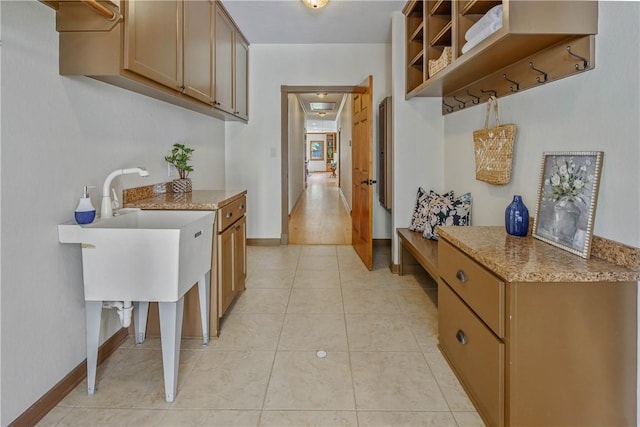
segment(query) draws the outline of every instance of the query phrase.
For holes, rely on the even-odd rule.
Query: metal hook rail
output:
[[[480,103],[480,97],[474,95],[468,90],[466,90],[467,96],[468,94],[471,98],[472,96],[472,104],[474,104],[475,105]]]
[[[545,72],[541,70],[534,67],[533,62],[529,62],[529,67],[533,70],[541,74],[543,78],[541,81],[540,76],[538,76],[536,77],[536,81],[539,83],[546,83],[548,79],[548,74]]]
[[[578,71],[583,71],[588,69],[589,67],[589,62],[587,58],[583,57],[572,52],[570,44],[566,49],[568,53],[572,56],[577,58],[583,61],[583,68],[581,69],[579,64],[575,64],[575,69]]]
[[[508,78],[506,73],[504,74],[503,75],[503,79],[513,84],[515,84],[515,91],[512,85],[510,87],[511,92],[518,92],[520,89],[520,83],[517,82]]]
[[[447,114],[457,112],[469,106],[479,105],[487,101],[490,96],[503,97],[529,89],[586,71],[594,68],[595,52],[595,36],[589,35],[572,37],[518,61],[462,87],[453,91],[443,94],[442,113]],[[576,58],[582,62],[576,64]],[[574,53],[580,51],[580,55]],[[481,96],[475,96],[478,92]]]
[[[460,109],[464,109],[466,106],[466,102],[460,99],[456,96],[453,96],[453,99],[457,101],[459,103],[459,107]]]

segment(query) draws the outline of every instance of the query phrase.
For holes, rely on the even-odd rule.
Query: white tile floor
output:
[[[482,422],[456,378],[437,348],[437,317],[435,284],[425,275],[399,277],[388,270],[389,248],[376,248],[374,271],[365,270],[351,246],[283,246],[279,247],[249,247],[247,289],[232,307],[222,325],[221,336],[203,348],[197,340],[184,340],[181,355],[178,396],[172,405],[164,401],[160,344],[158,339],[150,339],[141,347],[129,342],[121,347],[99,368],[96,395],[86,395],[86,382],[80,385],[40,422],[41,426],[133,425],[140,426],[483,426]],[[318,350],[326,351],[326,357],[318,358]]]

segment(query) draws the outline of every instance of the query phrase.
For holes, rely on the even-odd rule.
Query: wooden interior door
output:
[[[352,214],[352,245],[369,271],[373,268],[372,243],[372,212],[373,186],[375,182],[372,178],[373,136],[373,112],[372,103],[373,77],[371,75],[355,88],[353,93],[352,174],[353,189],[352,194],[353,199]]]

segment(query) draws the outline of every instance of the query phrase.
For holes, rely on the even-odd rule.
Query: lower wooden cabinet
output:
[[[568,256],[557,248],[535,247],[530,238],[501,237],[504,231],[500,230],[499,239],[509,251],[477,240],[450,242],[441,236],[438,245],[438,315],[439,347],[485,422],[489,426],[619,426],[636,424],[637,282],[625,280],[594,281],[583,277],[588,270],[608,271],[602,260],[567,259],[563,266],[550,270],[547,264],[554,258]],[[500,254],[511,269],[527,268],[531,275],[531,280],[507,280],[493,273],[497,261],[481,263],[464,252],[459,246],[475,247]],[[571,281],[557,281],[554,276],[571,271]],[[612,266],[610,271],[619,271],[620,267]],[[603,272],[602,277],[613,277]],[[474,227],[447,227],[453,229]]]
[[[440,281],[438,288],[439,333],[439,342],[443,352],[455,368],[457,374],[466,386],[467,391],[485,417],[487,424],[493,426],[504,425],[504,343],[497,338],[492,332],[455,293],[448,285]]]
[[[234,223],[218,234],[218,274],[219,306],[218,310],[219,318],[223,316],[237,295],[245,289],[246,269],[246,217],[242,216]]]
[[[211,292],[209,326],[210,336],[219,336],[219,322],[233,301],[245,289],[246,273],[246,194],[240,196],[218,207],[214,227],[214,236],[212,244]],[[202,338],[202,333],[199,298],[197,286],[195,286],[185,294],[182,338]],[[147,336],[156,337],[160,335],[158,310],[156,303],[150,303],[147,327]]]

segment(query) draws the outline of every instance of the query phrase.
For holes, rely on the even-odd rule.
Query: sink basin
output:
[[[207,278],[210,274],[213,226],[215,211],[123,211],[116,216],[98,220],[88,225],[66,224],[58,226],[59,242],[81,244],[84,282],[87,356],[87,389],[89,394],[94,394],[103,301],[133,301],[135,308],[135,328],[136,344],[144,341],[149,302],[158,302],[161,330],[161,338],[166,402],[173,402],[177,392],[177,381],[184,300],[183,296],[197,281],[199,292],[204,345],[208,343],[208,329],[210,284]]]
[[[177,302],[211,267],[212,234],[215,212],[205,211],[145,211],[126,212],[114,217],[99,220],[88,225],[67,224],[59,225],[59,242],[64,243],[79,243],[82,247],[82,254],[85,301],[148,301]]]

